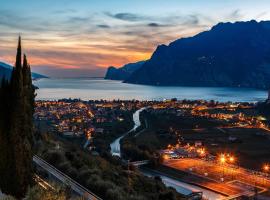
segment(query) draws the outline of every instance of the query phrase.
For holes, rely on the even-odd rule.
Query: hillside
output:
[[[130,63],[123,66],[119,68],[116,68],[112,66],[108,68],[105,77],[105,79],[116,80],[124,80],[128,78],[132,73],[140,68],[145,62],[146,61],[141,61],[134,63]]]
[[[3,62],[0,62],[0,81],[3,77],[8,78],[11,76],[12,69],[12,66],[7,64]],[[47,78],[49,77],[36,73],[32,72],[32,78],[34,79]]]
[[[237,87],[251,87],[264,89],[270,87],[270,21],[258,22],[254,21],[230,23],[220,23],[211,28],[211,30],[200,33],[192,37],[179,39],[171,43],[167,46],[163,45],[158,46],[150,59],[144,63],[144,65],[124,81],[128,83],[153,85],[158,85],[197,86],[214,86]]]

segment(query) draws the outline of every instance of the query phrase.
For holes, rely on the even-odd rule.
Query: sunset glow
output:
[[[260,20],[270,19],[267,10],[267,1],[262,1],[256,10],[250,1],[234,1],[230,0],[225,3],[216,1],[181,1],[173,0],[167,5],[165,1],[157,0],[144,1],[140,0],[131,3],[123,0],[109,2],[104,0],[94,1],[81,0],[77,1],[61,0],[56,2],[51,0],[41,1],[28,0],[24,1],[17,0],[15,1],[1,3],[0,18],[0,60],[12,64],[14,63],[15,46],[18,35],[22,34],[23,44],[29,55],[33,71],[40,72],[52,76],[104,76],[105,71],[108,66],[120,66],[126,63],[149,59],[156,48],[159,44],[167,44],[181,37],[187,37],[208,29],[219,22],[247,20],[255,19]],[[223,9],[224,4],[230,5]],[[31,7],[26,6],[31,4]]]

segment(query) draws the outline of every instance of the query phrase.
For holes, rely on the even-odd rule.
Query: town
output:
[[[134,164],[141,160],[150,160],[149,166],[140,166],[145,170],[156,170],[185,182],[201,186],[217,192],[222,188],[222,195],[230,197],[243,195],[250,196],[261,194],[269,190],[270,184],[269,174],[270,166],[269,146],[270,140],[269,126],[265,116],[259,112],[255,103],[244,103],[220,102],[200,100],[193,101],[172,99],[161,101],[123,101],[119,100],[111,101],[88,101],[65,99],[56,101],[36,101],[35,122],[41,131],[45,125],[44,131],[48,129],[50,133],[75,143],[93,155],[103,155],[110,152],[110,144],[118,138],[122,138],[120,145],[122,159],[127,160]],[[135,130],[136,134],[130,133],[122,137],[133,125],[132,118],[133,112],[143,108],[139,117],[142,124]]]

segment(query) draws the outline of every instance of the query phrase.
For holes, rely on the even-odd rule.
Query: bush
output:
[[[136,170],[128,172],[126,167],[123,166],[120,161],[107,155],[108,161],[98,156],[93,156],[79,149],[79,147],[75,148],[73,144],[64,143],[61,145],[63,153],[48,150],[44,152],[42,157],[49,160],[55,159],[53,163],[57,167],[62,171],[71,177],[75,177],[74,179],[94,193],[106,200],[159,200],[159,194],[162,193],[161,198],[170,197],[170,191],[176,196],[181,197],[173,190],[166,188],[164,184],[160,181],[145,177]],[[62,163],[55,163],[55,160],[62,160]],[[80,167],[77,169],[79,163]],[[130,189],[128,193],[128,188]]]
[[[14,197],[10,196],[7,196],[0,198],[0,200],[16,200]]]
[[[123,192],[124,191],[120,191],[120,190],[116,188],[114,189],[108,189],[106,192],[106,199],[121,200],[125,200],[126,198],[121,195]]]
[[[66,200],[67,198],[64,189],[60,187],[56,186],[55,187],[54,186],[55,190],[46,190],[42,189],[38,186],[34,186],[33,188],[29,189],[25,198],[23,199],[26,200]]]
[[[60,152],[56,151],[49,151],[44,154],[44,159],[49,163],[53,165],[58,166],[56,165],[65,161],[64,155]]]

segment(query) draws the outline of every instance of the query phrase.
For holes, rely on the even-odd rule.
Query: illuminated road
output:
[[[88,200],[102,200],[102,199],[98,197],[87,189],[69,177],[65,174],[60,171],[45,161],[37,156],[33,156],[33,162],[40,167],[47,171],[48,173],[56,178],[64,184],[68,184],[71,188],[71,189],[77,193],[81,196]],[[39,182],[45,187],[51,187],[45,183]]]
[[[250,195],[254,194],[254,186],[259,187],[259,191],[263,191],[263,187],[264,188],[270,189],[270,180],[262,176],[252,174],[252,172],[242,168],[238,168],[224,164],[224,165],[214,163],[198,159],[184,158],[185,159],[171,160],[164,161],[164,165],[173,168],[184,171],[203,177],[199,180],[192,180],[192,178],[188,181],[194,181],[198,184],[211,189],[215,191],[221,191],[225,194],[230,196],[244,193]],[[224,182],[220,182],[222,177],[224,178]]]
[[[152,177],[159,176],[162,180],[162,181],[166,186],[175,188],[178,192],[185,195],[189,195],[192,192],[203,192],[203,196],[205,199],[212,200],[220,200],[225,198],[225,196],[220,194],[203,188],[193,185],[185,183],[176,179],[174,179],[165,175],[158,171],[146,169],[141,169],[141,171],[144,175]]]

